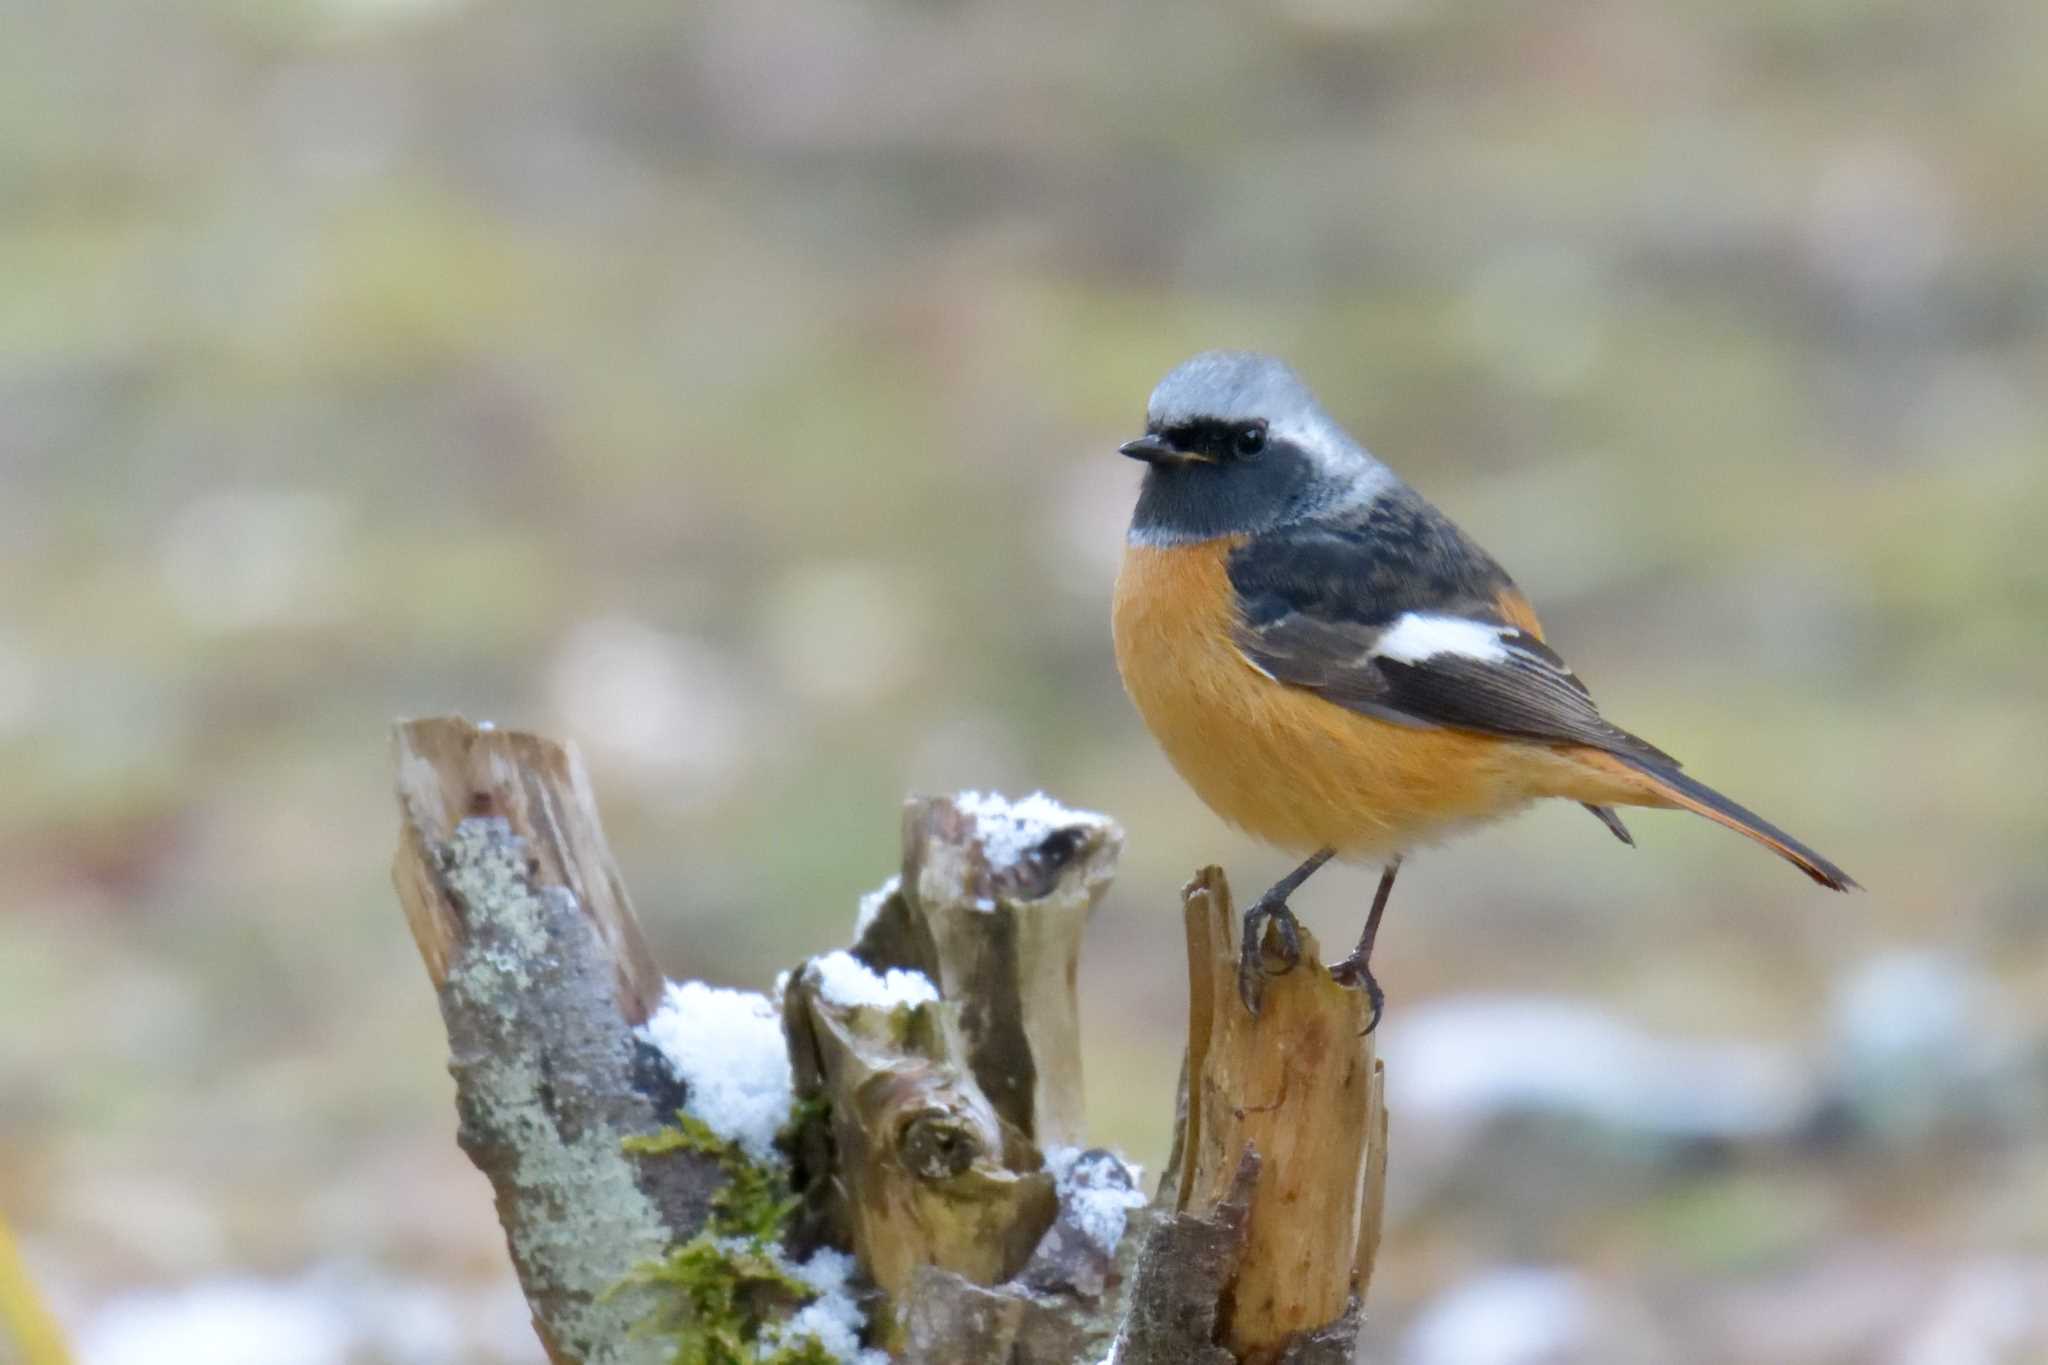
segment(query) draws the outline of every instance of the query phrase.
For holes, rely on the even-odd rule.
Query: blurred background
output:
[[[1221,827],[1173,778],[1120,693],[1107,637],[1109,591],[1140,467],[1117,457],[1159,375],[1197,348],[1252,345],[1291,357],[1339,417],[1507,563],[1609,712],[1846,864],[1871,892],[1833,898],[1705,821],[1640,814],[1632,853],[1574,808],[1547,809],[1411,862],[1382,935],[1395,1201],[1363,1359],[1402,1365],[1610,1362],[1982,1365],[2048,1360],[2048,561],[2038,557],[2048,508],[2048,175],[2048,9],[2031,0],[1545,6],[1291,0],[1264,13],[867,0],[580,7],[470,0],[101,1],[0,10],[0,1204],[89,1364],[538,1362],[481,1180],[458,1153],[439,1017],[391,892],[387,723],[445,709],[574,737],[590,760],[615,846],[669,973],[751,986],[847,936],[857,899],[894,867],[898,800],[909,790],[1042,788],[1128,828],[1125,871],[1092,929],[1082,977],[1095,1131],[1152,1164],[1167,1142],[1184,992],[1175,893],[1201,860],[1260,887],[1283,863]],[[1350,936],[1374,879],[1355,869],[1320,876],[1298,904],[1326,939]]]

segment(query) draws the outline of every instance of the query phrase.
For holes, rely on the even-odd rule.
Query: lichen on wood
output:
[[[702,1225],[722,1176],[714,1159],[698,1156],[654,1162],[625,1152],[624,1138],[659,1130],[680,1101],[637,1064],[633,1034],[659,984],[610,860],[580,764],[573,752],[529,735],[480,729],[456,718],[402,724],[395,734],[402,828],[394,881],[437,990],[448,1035],[463,1149],[491,1181],[516,1270],[551,1360],[586,1365],[656,1365],[665,1358],[662,1343],[632,1330],[657,1304],[644,1288],[617,1289],[635,1266],[659,1257]]]

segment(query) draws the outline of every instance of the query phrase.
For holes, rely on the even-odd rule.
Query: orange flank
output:
[[[1113,633],[1124,687],[1176,770],[1220,817],[1257,837],[1299,854],[1330,846],[1346,857],[1387,857],[1512,812],[1545,795],[1589,801],[1641,801],[1644,784],[1614,780],[1556,748],[1455,729],[1409,726],[1371,718],[1270,678],[1247,660],[1232,640],[1237,608],[1225,561],[1240,539],[1227,537],[1171,548],[1127,546],[1114,598]]]

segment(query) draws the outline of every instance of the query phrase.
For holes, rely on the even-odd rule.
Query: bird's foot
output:
[[[1373,1033],[1381,1020],[1385,1002],[1384,992],[1375,978],[1365,957],[1355,953],[1330,966],[1332,980],[1347,987],[1362,989],[1366,995],[1370,1010],[1369,1020],[1361,1036]]]
[[[1264,978],[1269,974],[1266,965],[1266,931],[1270,923],[1278,942],[1274,956],[1281,965],[1272,975],[1283,975],[1297,967],[1301,958],[1301,945],[1298,921],[1282,896],[1269,892],[1248,910],[1245,916],[1238,976],[1239,995],[1248,1012],[1256,1018],[1260,1011]]]

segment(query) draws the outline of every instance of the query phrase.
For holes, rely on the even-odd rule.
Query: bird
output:
[[[1182,780],[1224,821],[1303,860],[1247,910],[1237,974],[1244,1007],[1258,1013],[1269,925],[1282,971],[1300,961],[1299,927],[1287,898],[1330,859],[1381,866],[1381,877],[1355,949],[1330,969],[1337,980],[1367,992],[1373,1029],[1385,1005],[1370,959],[1395,878],[1407,854],[1553,797],[1580,803],[1626,845],[1635,843],[1617,807],[1685,809],[1750,838],[1831,890],[1857,889],[1849,874],[1800,840],[1683,771],[1676,757],[1604,719],[1586,686],[1552,647],[1528,598],[1492,557],[1332,419],[1291,366],[1260,352],[1202,352],[1166,374],[1149,396],[1144,433],[1119,449],[1145,466],[1113,595],[1112,635],[1123,688]]]

